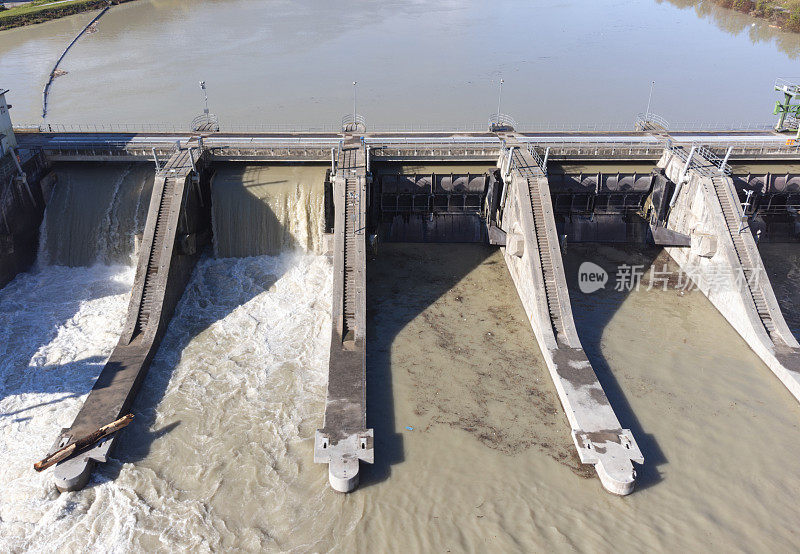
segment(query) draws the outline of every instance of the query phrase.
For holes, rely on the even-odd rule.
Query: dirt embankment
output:
[[[38,23],[96,9],[100,9],[110,4],[113,5],[134,0],[84,0],[75,2],[68,2],[51,5],[41,5],[8,9],[0,12],[0,31],[16,27]]]

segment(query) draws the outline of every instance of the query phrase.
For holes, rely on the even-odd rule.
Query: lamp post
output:
[[[649,96],[646,113],[645,119],[649,119],[651,103],[654,85],[655,85],[655,81],[652,81],[651,84]]]
[[[357,120],[357,85],[357,81],[353,81],[353,124],[355,127]]]
[[[498,122],[499,124],[499,118],[501,111],[501,110],[502,88],[504,83],[504,79],[501,78],[499,82],[498,106],[497,110]]]
[[[203,91],[204,95],[205,106],[204,113],[206,116],[206,120],[207,124],[210,123],[210,118],[208,104],[208,99],[206,85],[205,81],[200,81],[199,83],[200,87]]]

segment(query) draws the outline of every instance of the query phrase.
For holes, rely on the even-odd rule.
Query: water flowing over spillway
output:
[[[271,512],[305,513],[309,521],[324,502],[287,494],[309,456],[308,438],[313,435],[324,394],[330,322],[331,266],[326,257],[302,251],[320,249],[323,171],[314,170],[308,183],[286,184],[257,198],[264,208],[254,211],[235,197],[246,182],[230,172],[224,190],[214,189],[218,212],[239,222],[221,227],[220,236],[247,236],[248,259],[206,257],[199,262],[135,405],[137,419],[117,451],[122,462],[105,464],[87,490],[58,496],[47,474],[34,474],[30,463],[46,451],[58,430],[70,423],[119,338],[134,275],[134,236],[143,228],[154,172],[142,166],[121,165],[101,170],[89,167],[59,169],[57,184],[46,213],[38,266],[0,291],[0,392],[0,465],[0,551],[17,551],[31,548],[81,550],[88,547],[118,551],[130,548],[256,548],[278,543],[259,532],[265,504]],[[244,502],[252,521],[236,524]],[[266,211],[277,216],[266,224],[257,215]],[[323,473],[310,487],[322,491]],[[270,241],[260,233],[276,233]]]
[[[143,231],[154,177],[154,168],[148,164],[104,164],[97,166],[88,165],[79,167],[56,166],[55,170],[58,180],[50,198],[41,229],[39,261],[41,265],[87,266],[95,264],[133,264],[135,236]]]
[[[214,247],[216,257],[241,257],[277,254],[284,250],[299,249],[315,252],[320,252],[323,227],[323,184],[325,176],[325,168],[321,166],[242,166],[228,167],[217,171],[212,184]]]

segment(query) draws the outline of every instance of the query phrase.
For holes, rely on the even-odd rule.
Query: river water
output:
[[[526,126],[611,123],[631,126],[637,112],[646,111],[650,82],[656,80],[652,109],[672,122],[715,122],[731,124],[769,121],[775,101],[772,84],[776,77],[793,77],[800,48],[800,35],[780,32],[765,22],[697,0],[558,0],[454,0],[339,3],[320,0],[293,3],[285,0],[139,0],[114,7],[99,21],[97,33],[86,35],[74,46],[60,68],[70,72],[54,81],[50,104],[50,122],[113,123],[167,122],[186,126],[204,107],[198,80],[207,81],[211,109],[226,124],[337,125],[341,116],[353,110],[352,80],[358,81],[358,109],[372,125],[482,125],[497,108],[499,78],[505,78],[502,109]],[[0,33],[0,87],[11,89],[12,116],[17,123],[35,123],[41,119],[41,91],[60,52],[93,14],[84,14]]]

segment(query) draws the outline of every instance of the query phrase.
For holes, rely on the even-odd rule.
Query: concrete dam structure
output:
[[[523,133],[496,121],[485,133],[369,133],[362,119],[346,121],[340,133],[226,133],[207,128],[180,133],[136,133],[98,129],[16,129],[14,147],[1,159],[2,225],[0,229],[1,286],[32,265],[40,247],[46,203],[64,183],[56,168],[98,166],[120,162],[153,169],[152,187],[134,252],[136,269],[126,320],[118,343],[70,427],[55,430],[51,453],[129,412],[198,258],[211,242],[218,256],[248,256],[301,241],[327,252],[333,263],[333,281],[327,399],[314,440],[313,461],[328,466],[329,482],[336,491],[349,492],[358,487],[361,462],[372,463],[378,455],[366,392],[370,386],[367,356],[367,271],[382,242],[480,243],[500,248],[558,395],[579,460],[594,467],[603,487],[617,496],[634,491],[638,465],[648,463],[635,435],[620,421],[582,345],[573,316],[562,253],[571,241],[662,245],[785,386],[800,400],[800,346],[787,326],[763,267],[755,241],[796,241],[799,233],[800,177],[789,171],[800,152],[776,132],[671,132],[655,127],[627,133]],[[228,230],[225,241],[212,232],[235,221],[212,221],[240,208],[211,187],[216,178],[222,191],[226,183],[272,165],[312,165],[324,170],[318,201],[302,200],[307,218],[292,235],[274,242]],[[123,430],[57,464],[53,472],[57,487],[64,492],[85,487],[95,464],[105,462],[116,441],[126,440]],[[284,225],[277,217],[262,226],[277,234]],[[214,202],[230,206],[227,212],[213,211]],[[768,167],[763,174],[735,168]],[[251,246],[239,248],[237,241],[253,240]],[[458,165],[463,171],[451,172],[445,164]]]

